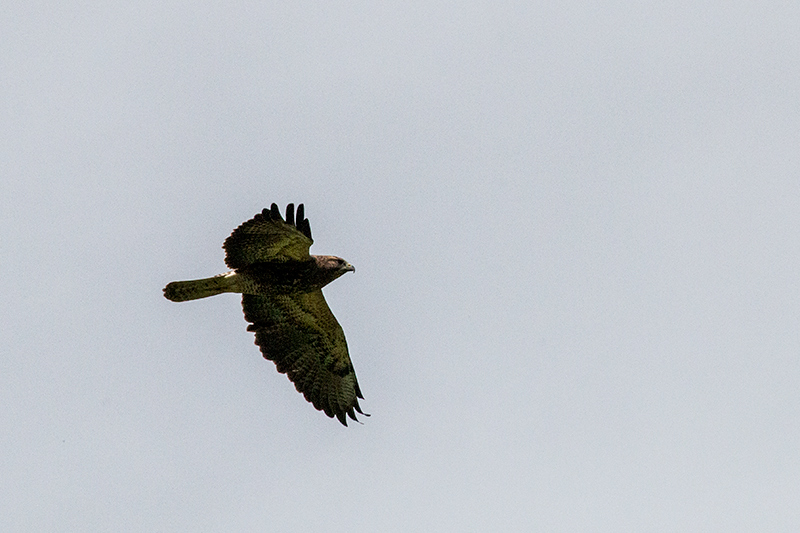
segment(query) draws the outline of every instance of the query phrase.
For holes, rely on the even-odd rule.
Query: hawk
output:
[[[357,421],[355,412],[368,416],[360,408],[358,398],[363,399],[349,355],[344,332],[326,303],[321,288],[348,272],[354,272],[355,268],[345,260],[336,256],[310,255],[308,250],[313,243],[309,221],[305,218],[303,204],[298,205],[296,214],[292,202],[286,206],[285,220],[275,203],[238,227],[224,242],[225,262],[231,271],[214,277],[196,280],[171,282],[163,290],[166,299],[178,302],[208,297],[227,292],[242,293],[242,305],[248,331],[255,332],[255,341],[265,358],[274,362],[278,371],[287,375],[298,391],[317,409],[347,426],[347,416]]]

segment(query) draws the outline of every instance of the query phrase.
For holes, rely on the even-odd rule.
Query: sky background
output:
[[[800,531],[800,242],[800,3],[757,1],[613,2],[198,2],[147,0],[134,2],[6,2],[0,9],[0,264],[3,283],[0,378],[0,529],[7,531],[446,531],[749,531]],[[305,203],[315,239],[312,253],[340,255],[358,268],[324,290],[345,332],[370,418],[346,428],[313,409],[257,350],[235,294],[175,305],[160,292],[167,282],[225,272],[221,244],[235,227],[272,203]]]

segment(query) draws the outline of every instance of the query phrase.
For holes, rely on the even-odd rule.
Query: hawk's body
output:
[[[170,283],[164,289],[165,297],[173,301],[184,301],[211,296],[225,292],[243,293],[242,304],[249,331],[255,332],[255,340],[264,357],[275,362],[278,371],[286,374],[308,401],[331,417],[335,416],[346,426],[346,415],[356,420],[355,412],[363,413],[357,401],[362,397],[348,352],[344,332],[327,305],[321,290],[327,284],[354,268],[343,259],[333,256],[313,256],[308,254],[312,242],[309,221],[303,217],[303,204],[298,205],[296,221],[293,204],[288,204],[284,221],[275,203],[272,207],[239,226],[224,243],[227,264],[233,271],[210,278]]]

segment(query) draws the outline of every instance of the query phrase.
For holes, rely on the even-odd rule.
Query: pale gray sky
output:
[[[5,281],[0,334],[0,529],[7,531],[544,531],[800,531],[800,243],[800,4],[789,2],[437,2],[158,2],[9,2],[0,9],[0,273]],[[222,243],[234,227],[271,203],[304,202],[316,241],[312,252],[342,255],[358,268],[326,288],[327,299],[344,328],[371,418],[346,429],[313,409],[253,344],[235,294],[175,305],[160,295],[166,282],[224,272]]]

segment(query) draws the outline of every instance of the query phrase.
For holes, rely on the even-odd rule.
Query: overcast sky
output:
[[[3,281],[0,374],[0,525],[3,531],[388,531],[593,531],[799,531],[800,527],[800,207],[800,3],[759,1],[613,2],[159,2],[9,2],[0,9],[0,267]],[[358,268],[324,289],[329,304],[344,328],[370,417],[347,428],[317,412],[257,350],[235,294],[178,304],[162,298],[165,283],[225,272],[221,244],[234,228],[271,203],[305,203],[315,239],[312,253],[340,255]]]

